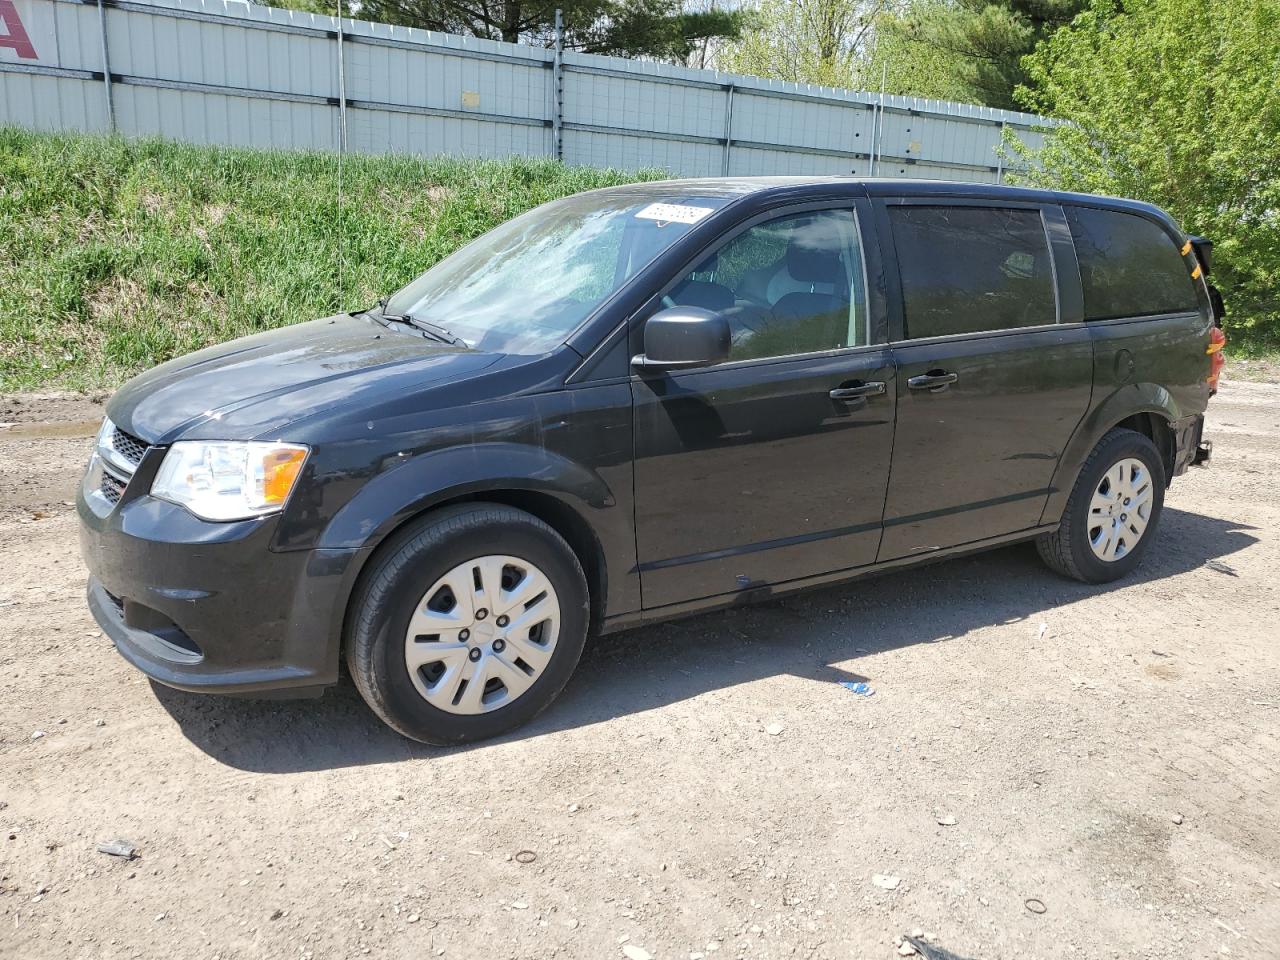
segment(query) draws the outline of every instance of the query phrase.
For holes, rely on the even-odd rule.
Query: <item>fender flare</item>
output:
[[[1184,413],[1168,390],[1157,384],[1144,382],[1121,386],[1092,408],[1081,420],[1060,457],[1050,485],[1049,492],[1040,521],[1042,525],[1056,523],[1060,520],[1081,467],[1089,454],[1106,433],[1131,416],[1142,414],[1154,414],[1168,425],[1182,418]]]
[[[511,442],[493,442],[437,450],[413,457],[374,478],[337,512],[318,540],[317,548],[371,551],[405,521],[438,504],[487,491],[533,490],[551,495],[586,519],[592,511],[614,506],[613,492],[599,475],[574,462],[541,448]]]

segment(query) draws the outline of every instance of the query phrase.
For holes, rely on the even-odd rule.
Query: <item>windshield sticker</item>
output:
[[[694,224],[713,212],[714,208],[662,203],[652,203],[635,214],[635,218],[666,222],[672,222],[688,224]]]

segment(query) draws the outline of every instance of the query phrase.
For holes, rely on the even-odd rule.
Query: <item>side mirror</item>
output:
[[[644,353],[632,358],[632,365],[644,369],[668,369],[701,367],[716,364],[728,359],[731,347],[731,334],[728,322],[722,315],[702,308],[677,306],[660,311],[646,321],[643,335]]]

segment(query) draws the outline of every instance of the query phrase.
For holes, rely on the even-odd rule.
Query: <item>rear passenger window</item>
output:
[[[1080,207],[1067,207],[1068,219],[1075,244],[1082,282],[1086,320],[1100,320],[1198,310],[1198,303],[1190,273],[1173,240],[1159,225],[1143,217],[1131,214]]]
[[[907,338],[913,339],[1053,324],[1057,322],[1057,304],[1050,248],[1040,213],[1033,209],[906,205],[889,207],[902,285]]]

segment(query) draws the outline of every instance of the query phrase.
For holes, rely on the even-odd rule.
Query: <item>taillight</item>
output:
[[[1225,364],[1225,357],[1223,352],[1227,339],[1222,330],[1215,326],[1210,329],[1209,342],[1206,348],[1206,352],[1210,357],[1210,375],[1206,381],[1212,393],[1216,393],[1220,374]]]

